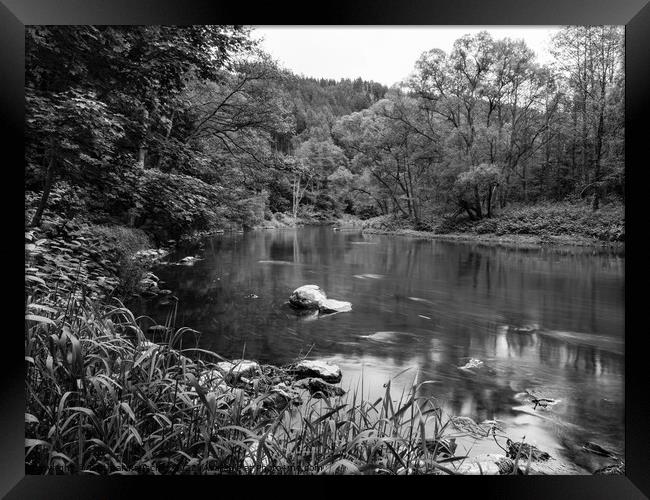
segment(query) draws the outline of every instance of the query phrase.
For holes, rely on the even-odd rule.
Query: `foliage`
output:
[[[263,366],[261,376],[252,384],[231,381],[218,371],[219,355],[206,351],[182,348],[182,339],[197,333],[185,328],[175,330],[170,318],[157,328],[170,333],[156,344],[145,339],[143,331],[144,318],[135,318],[124,306],[100,307],[81,298],[67,297],[68,308],[57,308],[51,294],[28,297],[25,328],[26,392],[26,469],[30,474],[172,474],[251,473],[262,474],[363,473],[406,474],[454,472],[440,463],[452,459],[454,446],[445,436],[450,430],[434,398],[419,396],[419,388],[428,382],[414,382],[408,393],[395,401],[388,381],[384,397],[372,403],[361,398],[356,390],[352,394],[304,400],[295,407],[272,390],[279,379],[287,379],[288,372],[273,366]]]
[[[367,109],[339,118],[331,132],[349,158],[353,173],[367,178],[360,188],[382,214],[393,212],[408,216],[417,225],[422,225],[431,206],[447,203],[449,212],[466,211],[471,218],[491,217],[493,208],[504,209],[509,203],[559,201],[569,197],[592,197],[592,208],[598,209],[600,201],[614,194],[623,195],[623,110],[622,31],[616,27],[566,27],[555,39],[557,63],[544,66],[537,63],[534,54],[522,40],[494,39],[486,32],[460,37],[449,53],[435,49],[422,53],[410,78]],[[491,180],[473,181],[489,164]]]
[[[458,200],[459,205],[468,212],[471,218],[481,218],[484,208],[486,211],[486,215],[490,218],[494,191],[499,186],[502,181],[502,176],[497,166],[482,164],[460,174],[455,182],[454,187]]]
[[[474,232],[480,234],[510,235],[515,234],[546,236],[555,236],[559,235],[580,236],[608,242],[617,242],[624,241],[625,235],[625,229],[624,208],[619,204],[604,205],[598,212],[593,212],[588,205],[581,203],[556,203],[527,206],[511,206],[494,218],[475,221],[466,218],[448,219],[431,229],[440,233],[463,232]]]
[[[196,178],[188,176],[161,172],[155,169],[143,170],[135,191],[136,223],[155,236],[160,242],[171,238],[176,239],[185,232],[217,228],[225,209],[221,205],[224,189],[219,187],[208,184]]]
[[[124,295],[132,291],[135,282],[139,281],[143,270],[133,259],[134,252],[148,247],[150,243],[146,234],[138,230],[121,226],[97,226],[80,219],[65,219],[47,212],[41,227],[25,230],[25,277],[28,288],[32,294],[52,294],[56,297],[63,297],[69,294],[99,299],[115,295]]]

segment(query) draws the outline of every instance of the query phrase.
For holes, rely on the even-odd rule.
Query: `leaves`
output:
[[[56,323],[52,320],[46,317],[37,315],[30,314],[26,314],[28,315],[25,315],[25,320],[30,321],[34,321],[38,323],[43,323],[51,325],[56,325]]]

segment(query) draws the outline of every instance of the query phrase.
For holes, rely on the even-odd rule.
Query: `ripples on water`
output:
[[[239,357],[245,344],[246,356],[278,365],[291,361],[311,348],[310,356],[329,359],[339,364],[344,372],[343,386],[357,387],[363,370],[364,392],[373,397],[383,394],[383,383],[411,366],[392,383],[394,387],[410,385],[417,371],[419,379],[436,381],[422,389],[440,400],[449,414],[505,421],[507,433],[515,440],[525,435],[527,441],[593,469],[592,457],[576,451],[584,441],[592,441],[623,454],[624,426],[624,257],[622,252],[606,252],[589,249],[551,249],[529,250],[363,234],[356,231],[333,231],[326,227],[219,235],[206,241],[199,261],[193,266],[162,266],[154,271],[179,298],[177,324],[201,331],[201,346],[226,356]],[[332,298],[352,302],[352,311],[333,315],[296,317],[285,304],[292,290],[304,284],[318,284]],[[536,408],[520,395],[528,390],[540,391],[560,402],[551,408]],[[153,298],[133,306],[162,322],[169,309]],[[477,451],[500,452],[492,440],[464,443]],[[460,370],[472,357],[484,362],[476,369]],[[169,260],[186,256],[180,252]],[[526,332],[530,324],[539,329]]]

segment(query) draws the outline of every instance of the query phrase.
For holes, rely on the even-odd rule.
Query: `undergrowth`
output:
[[[387,231],[394,231],[402,229],[411,229],[432,232],[438,234],[461,233],[508,235],[559,236],[575,236],[610,242],[622,242],[625,238],[625,219],[624,206],[617,204],[605,205],[595,212],[585,203],[563,203],[511,206],[489,218],[472,220],[464,214],[450,215],[430,215],[428,219],[417,224],[410,219],[392,215],[377,217],[364,221],[364,228]]]

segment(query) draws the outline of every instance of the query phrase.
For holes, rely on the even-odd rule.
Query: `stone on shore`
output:
[[[508,457],[515,459],[517,456],[521,459],[526,459],[530,456],[532,460],[539,461],[545,461],[551,458],[549,454],[539,449],[534,445],[522,442],[515,442],[507,438],[506,447],[508,450]]]
[[[263,405],[266,407],[281,409],[285,407],[289,404],[299,405],[302,401],[302,399],[299,391],[292,386],[287,386],[285,383],[281,382],[271,388],[269,397],[263,400]]]
[[[225,376],[227,380],[238,381],[243,377],[249,377],[261,373],[261,368],[257,362],[248,360],[239,360],[237,361],[226,361],[217,363],[217,369]]]
[[[198,381],[199,385],[206,388],[209,391],[224,391],[228,389],[228,387],[225,382],[224,375],[222,372],[217,369],[213,369],[202,373],[199,377]]]
[[[588,472],[570,463],[566,463],[556,459],[546,452],[541,450],[534,445],[521,442],[514,442],[509,439],[505,442],[508,450],[507,456],[518,461],[518,468],[521,473],[532,475],[579,475],[588,474]]]
[[[324,397],[342,396],[346,393],[342,388],[324,381],[323,379],[311,377],[299,380],[294,385],[294,386],[307,389],[312,396],[317,399]]]
[[[461,464],[456,467],[456,472],[463,475],[504,475],[511,474],[514,469],[514,461],[506,456],[498,454],[482,454],[465,460]]]
[[[243,465],[248,468],[252,468],[258,465],[262,469],[268,466],[270,462],[267,454],[263,451],[260,455],[260,460],[259,465],[257,461],[258,459],[258,450],[260,441],[254,441],[250,446],[248,451],[244,459]],[[265,442],[273,442],[275,439],[274,434],[270,433],[265,437]]]
[[[518,464],[519,470],[524,474],[528,469],[528,475],[589,475],[589,472],[573,464],[563,462],[552,457],[547,460],[531,460],[530,465],[528,463],[528,457],[522,458],[520,457]]]
[[[317,360],[303,360],[294,366],[293,370],[298,378],[307,378],[311,377],[318,378],[330,383],[339,383],[342,377],[342,373],[339,366],[328,362]]]

